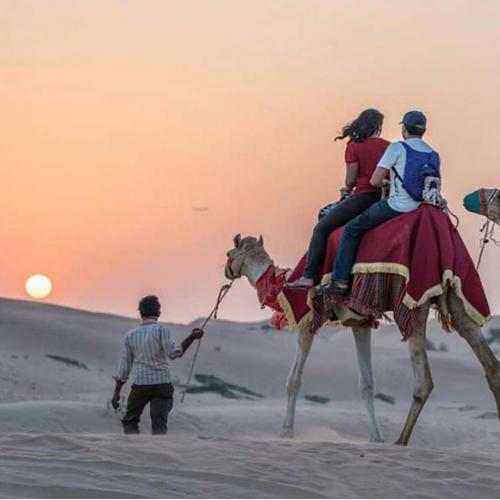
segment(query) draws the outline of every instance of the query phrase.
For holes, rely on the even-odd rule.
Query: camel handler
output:
[[[122,421],[125,434],[138,434],[140,418],[145,407],[149,402],[152,428],[152,434],[157,435],[167,434],[167,419],[173,405],[173,397],[174,389],[168,361],[182,356],[191,345],[195,339],[201,339],[204,334],[203,330],[196,328],[184,340],[180,346],[175,343],[168,327],[158,322],[161,312],[161,305],[157,296],[151,295],[141,299],[138,307],[142,321],[140,325],[130,331],[125,335],[122,356],[118,365],[115,389],[111,402],[115,410],[119,408],[121,388],[126,382],[133,368],[133,379],[125,415]]]

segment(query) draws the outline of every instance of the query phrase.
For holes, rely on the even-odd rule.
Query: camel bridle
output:
[[[242,275],[242,270],[246,259],[252,248],[235,253],[233,256],[229,256],[227,261],[226,266],[230,274],[229,278],[232,280],[240,278]],[[242,255],[243,257],[237,273],[233,272],[232,266],[235,260]]]

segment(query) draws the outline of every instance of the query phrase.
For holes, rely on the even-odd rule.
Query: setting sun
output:
[[[26,292],[33,298],[38,299],[42,299],[47,297],[51,293],[52,289],[52,285],[51,281],[47,276],[40,274],[36,274],[28,278],[25,285]]]

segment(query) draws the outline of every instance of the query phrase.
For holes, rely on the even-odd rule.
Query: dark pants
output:
[[[139,424],[142,413],[146,405],[150,403],[150,412],[152,428],[152,434],[167,434],[167,423],[168,415],[173,405],[173,395],[174,389],[172,383],[163,383],[165,384],[141,385],[132,385],[131,391],[128,398],[126,413],[122,421],[125,434],[139,434]]]
[[[348,281],[354,264],[358,247],[364,233],[401,214],[402,213],[392,209],[388,204],[386,199],[374,204],[362,213],[349,222],[344,228],[340,246],[337,253],[333,268],[333,274],[332,279],[336,281]]]
[[[340,202],[325,215],[316,225],[313,232],[309,247],[307,261],[303,276],[314,280],[319,281],[325,257],[327,241],[330,234],[336,229],[342,226],[361,213],[373,204],[380,200],[380,193],[363,193],[365,194],[352,195]]]

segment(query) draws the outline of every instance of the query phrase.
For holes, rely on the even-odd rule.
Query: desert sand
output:
[[[403,425],[412,395],[412,371],[406,346],[394,325],[383,325],[373,334],[373,356],[377,390],[381,395],[376,404],[386,444],[368,444],[366,417],[357,386],[358,375],[352,336],[347,329],[325,329],[317,334],[306,370],[296,418],[296,437],[288,441],[278,438],[286,403],[284,383],[295,352],[296,334],[271,330],[266,323],[239,323],[217,320],[209,323],[195,372],[194,390],[181,406],[180,397],[194,350],[171,365],[177,380],[176,403],[170,418],[168,437],[150,437],[148,416],[144,414],[141,436],[122,436],[120,416],[111,410],[108,402],[113,389],[112,375],[119,355],[122,336],[137,320],[49,305],[1,299],[0,310],[0,497],[293,497],[500,497],[500,430],[495,408],[480,367],[465,343],[457,335],[444,333],[431,320],[428,337],[435,350],[429,353],[435,386],[407,449],[392,445]],[[170,325],[179,341],[199,320],[189,325]],[[500,325],[500,320],[494,319],[484,330],[485,336]],[[500,356],[500,338],[490,344]]]

